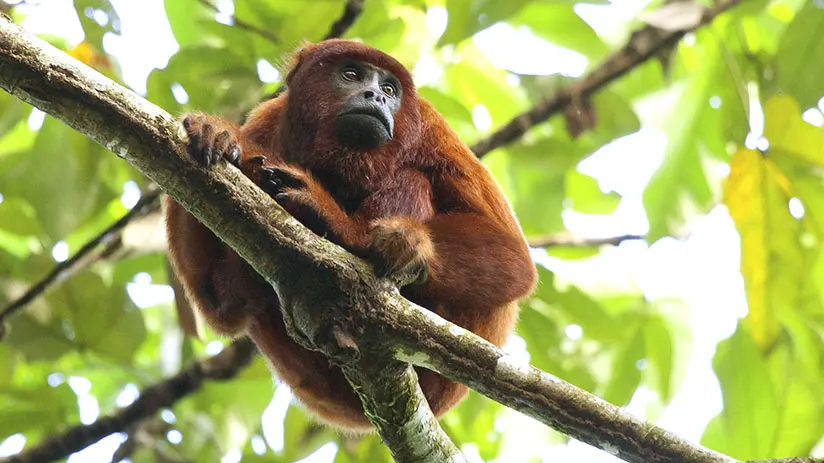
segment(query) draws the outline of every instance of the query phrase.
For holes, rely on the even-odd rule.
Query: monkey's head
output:
[[[355,42],[343,40],[327,40],[301,49],[296,53],[293,66],[286,79],[288,94],[287,119],[292,127],[286,137],[305,136],[312,139],[301,140],[302,153],[315,152],[322,148],[327,152],[370,153],[392,152],[398,154],[415,145],[420,135],[420,116],[415,87],[409,72],[394,58],[371,47]]]

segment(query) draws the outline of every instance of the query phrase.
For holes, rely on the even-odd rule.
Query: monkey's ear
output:
[[[290,83],[297,71],[306,61],[309,55],[318,45],[305,41],[283,61],[283,67],[286,71],[286,77],[284,82],[288,88]]]

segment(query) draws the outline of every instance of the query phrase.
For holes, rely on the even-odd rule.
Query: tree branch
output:
[[[430,368],[577,439],[631,462],[731,462],[735,460],[679,438],[547,373],[521,363],[484,340],[401,297],[393,282],[375,278],[369,265],[335,245],[311,233],[231,165],[221,164],[208,171],[185,160],[185,135],[180,124],[167,113],[7,21],[0,19],[0,88],[62,120],[130,162],[231,246],[261,275],[276,288],[289,334],[305,346],[322,352],[344,369],[373,421],[398,462],[419,462],[422,455],[458,455],[455,447],[436,436],[397,431],[423,428],[434,419],[427,407],[418,406],[415,413],[384,413],[393,403],[414,404],[420,387],[388,400],[378,381],[367,382],[368,365],[387,365],[385,372],[395,374],[398,382],[408,385],[412,367],[395,368],[384,355],[394,355],[398,360]],[[79,446],[90,441],[84,432],[54,447]],[[387,433],[394,430],[400,434],[400,443]],[[94,423],[92,429],[107,428]],[[182,380],[182,389],[191,383]]]
[[[607,58],[603,63],[581,79],[561,90],[553,97],[543,100],[527,111],[517,116],[487,137],[475,143],[471,149],[478,157],[482,157],[493,150],[517,140],[533,127],[543,122],[572,103],[586,98],[660,52],[676,44],[687,33],[711,22],[719,15],[737,5],[740,0],[717,0],[714,7],[706,9],[701,19],[691,29],[671,30],[664,30],[654,26],[648,26],[633,33],[629,41],[624,47]]]
[[[323,40],[342,37],[345,32],[353,25],[362,12],[363,8],[364,0],[348,0],[344,8],[344,11],[342,15],[332,26]]]
[[[129,426],[166,408],[200,388],[205,380],[214,380],[223,381],[231,379],[253,359],[256,349],[251,341],[244,338],[235,341],[219,354],[196,362],[176,375],[143,390],[141,394],[133,403],[111,415],[99,418],[92,424],[73,427],[61,434],[52,437],[16,455],[0,459],[0,463],[41,463],[64,458],[70,454],[81,450],[108,435],[126,430]]]
[[[634,240],[643,240],[647,237],[640,235],[622,235],[600,238],[582,238],[565,233],[563,234],[544,236],[540,236],[528,238],[528,242],[531,247],[547,248],[554,247],[597,247],[605,245],[609,245],[616,246],[625,241]]]
[[[105,257],[113,251],[112,246],[119,246],[116,235],[134,219],[145,215],[159,207],[160,190],[153,188],[144,194],[133,208],[117,221],[86,243],[70,258],[57,264],[46,276],[32,286],[22,295],[13,301],[0,311],[0,339],[2,339],[5,332],[1,325],[7,318],[55,285],[69,277],[79,269],[91,264],[99,258]],[[91,256],[92,252],[102,244],[107,246],[97,254]]]

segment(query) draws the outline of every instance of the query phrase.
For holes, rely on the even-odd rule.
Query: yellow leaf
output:
[[[803,256],[798,239],[801,228],[799,221],[790,215],[788,204],[790,198],[789,181],[769,159],[758,152],[750,150],[741,150],[731,160],[731,172],[724,186],[724,202],[728,208],[741,237],[741,271],[745,281],[749,309],[746,321],[758,346],[763,350],[768,348],[774,341],[779,331],[779,321],[783,311],[792,309],[797,302],[803,271]]]
[[[92,67],[99,69],[110,69],[111,65],[106,55],[101,53],[93,46],[87,42],[83,41],[75,47],[67,51],[67,54],[84,63]]]

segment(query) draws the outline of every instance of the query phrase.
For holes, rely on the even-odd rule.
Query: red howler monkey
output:
[[[531,290],[537,277],[525,239],[504,196],[487,171],[429,103],[417,97],[410,73],[392,57],[365,45],[343,40],[331,40],[299,49],[286,80],[287,92],[255,108],[241,128],[215,117],[194,113],[182,118],[189,137],[188,153],[195,161],[207,166],[224,159],[234,164],[312,231],[371,261],[380,276],[405,272],[420,277],[400,290],[405,297],[500,346],[514,327],[518,300]],[[301,348],[286,333],[275,292],[242,259],[171,199],[166,209],[171,260],[190,297],[213,329],[224,334],[247,333],[270,362],[273,369],[311,413],[332,426],[354,430],[370,429],[361,404],[340,371],[321,354]],[[426,369],[418,369],[420,385],[435,415],[440,416],[464,398],[467,388]]]

